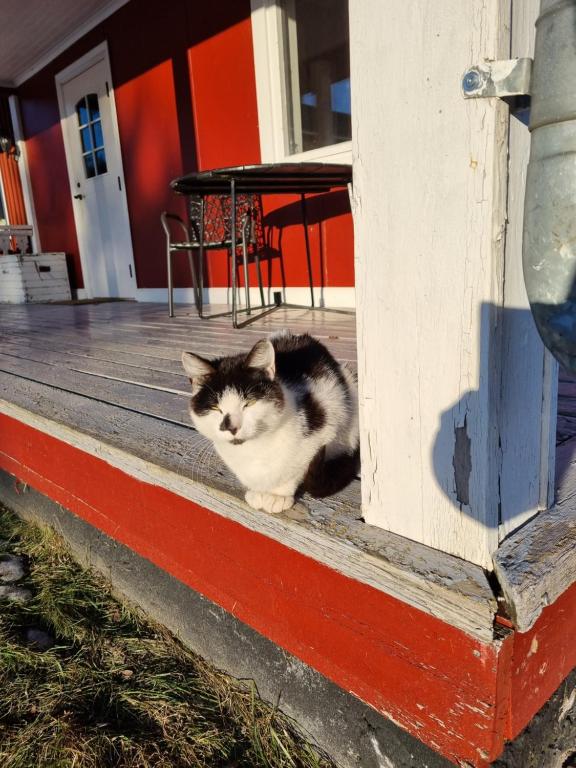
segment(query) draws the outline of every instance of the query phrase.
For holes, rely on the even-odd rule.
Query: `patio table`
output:
[[[241,195],[258,194],[300,194],[307,266],[311,298],[310,309],[318,309],[315,305],[310,247],[306,214],[306,194],[325,192],[348,186],[352,180],[352,167],[345,164],[327,164],[315,162],[290,163],[289,162],[219,168],[187,174],[170,182],[172,189],[180,194],[204,200],[208,195],[230,195],[230,229],[232,254],[236,254],[237,242],[237,201]],[[236,269],[232,268],[232,318],[234,328],[239,327],[236,294]],[[287,304],[282,302],[265,311],[272,311],[277,306],[301,307],[303,305]],[[247,275],[247,254],[243,249],[244,274]],[[199,246],[201,263],[203,258],[203,241],[201,236]],[[246,312],[250,314],[250,306],[248,298]],[[248,280],[245,276],[245,282],[248,289]],[[245,322],[251,322],[255,317]]]

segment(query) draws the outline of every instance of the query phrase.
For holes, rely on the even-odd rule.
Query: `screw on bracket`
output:
[[[469,94],[478,90],[483,82],[483,78],[480,72],[476,69],[469,69],[464,75],[462,82],[462,87],[465,94]]]

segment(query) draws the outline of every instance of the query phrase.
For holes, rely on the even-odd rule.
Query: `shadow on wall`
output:
[[[351,213],[349,195],[345,189],[306,197],[305,206],[306,221],[308,226],[317,225],[315,243],[311,237],[310,245],[314,288],[320,289],[319,306],[326,306],[324,291],[326,287],[326,270],[325,256],[327,249],[324,239],[323,224],[331,219]],[[283,242],[285,230],[290,227],[298,227],[302,234],[302,243],[304,243],[302,202],[298,201],[281,205],[263,216],[263,225],[265,232],[265,239],[268,246],[278,251],[283,264]],[[305,262],[305,252],[303,244],[299,258],[303,266]],[[268,292],[272,286],[270,272],[268,278]],[[282,285],[285,292],[286,282],[282,271]],[[271,207],[267,198],[267,207]],[[300,272],[304,273],[304,266]]]
[[[543,425],[547,410],[541,371],[548,366],[551,376],[557,375],[551,355],[545,364],[543,345],[537,337],[533,318],[529,309],[509,309],[483,304],[480,311],[479,389],[464,391],[458,401],[443,411],[434,441],[431,458],[436,479],[443,492],[462,513],[484,520],[487,527],[495,528],[504,522],[509,530],[524,522],[535,513],[548,494],[548,477],[541,478],[540,465],[546,466],[547,458],[541,456]],[[560,440],[565,443],[556,470],[555,488],[562,485],[576,451],[576,441],[565,442],[576,436],[576,417],[573,424],[564,425]],[[535,374],[527,377],[525,363],[533,355],[539,356]],[[555,427],[557,419],[556,400],[553,396],[550,406],[550,417]],[[576,416],[576,398],[573,411]]]

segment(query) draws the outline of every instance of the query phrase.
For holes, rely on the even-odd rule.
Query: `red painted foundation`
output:
[[[511,631],[503,641],[486,644],[369,586],[353,580],[281,544],[161,488],[140,481],[101,460],[7,416],[0,416],[0,467],[178,578],[388,717],[455,763],[461,761],[480,768],[499,756],[505,741],[517,735],[576,664],[576,588],[571,589],[545,611],[532,631],[523,636]]]

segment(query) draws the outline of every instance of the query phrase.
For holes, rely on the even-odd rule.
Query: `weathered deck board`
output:
[[[372,585],[485,640],[491,638],[494,598],[482,569],[362,523],[358,481],[337,496],[321,501],[305,497],[287,516],[272,516],[249,509],[242,501],[242,488],[215,456],[212,448],[190,427],[187,411],[187,382],[178,362],[182,350],[188,348],[211,356],[248,350],[257,339],[286,325],[297,332],[307,330],[323,340],[338,358],[355,363],[355,326],[354,317],[282,310],[247,328],[233,332],[228,318],[203,322],[191,314],[168,319],[164,307],[122,303],[76,306],[0,307],[0,411],[109,462],[144,481],[164,487],[277,540],[356,579]]]
[[[148,388],[143,386],[116,381],[74,371],[48,364],[16,358],[0,353],[0,371],[11,374],[25,380],[42,383],[62,391],[82,395],[91,399],[103,402],[167,421],[187,425],[189,420],[186,400],[184,396]]]
[[[84,358],[76,357],[51,349],[36,347],[28,347],[23,344],[16,344],[4,343],[2,347],[2,354],[17,359],[51,365],[57,369],[66,369],[77,372],[89,374],[124,382],[162,390],[189,397],[190,389],[188,379],[182,369],[177,372],[169,372],[157,371],[150,367],[127,366],[122,362],[113,362],[86,357]]]

